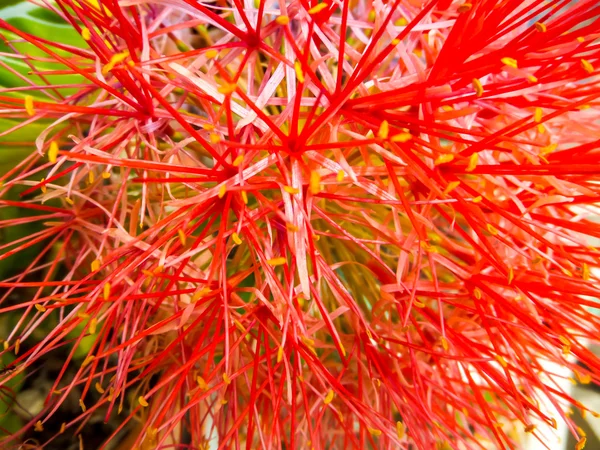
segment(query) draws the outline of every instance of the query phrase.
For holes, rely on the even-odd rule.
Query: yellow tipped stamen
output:
[[[143,407],[148,407],[149,405],[149,404],[146,399],[142,396],[139,396],[138,399],[139,404]]]
[[[25,109],[27,113],[29,116],[33,116],[35,114],[35,110],[33,101],[33,97],[30,95],[26,95],[24,99],[24,103]]]
[[[218,88],[218,92],[223,93],[221,94],[227,95],[232,94],[236,89],[236,85],[232,83],[227,83],[222,85]]]
[[[294,65],[294,67],[296,75],[297,78],[300,83],[304,83],[305,80],[304,75],[301,64],[299,61],[296,61]]]
[[[449,347],[449,345],[448,340],[444,337],[442,336],[441,340],[441,344],[442,346],[445,351],[448,351]]]
[[[544,156],[549,154],[551,153],[557,148],[558,144],[556,143],[551,143],[551,144],[545,147],[542,147],[540,150],[540,154]]]
[[[377,437],[378,435],[379,437],[382,433],[382,431],[381,430],[369,427],[367,427],[370,434]]]
[[[537,31],[540,32],[544,33],[547,31],[547,27],[544,23],[540,22],[536,22],[534,25]]]
[[[59,434],[63,434],[66,429],[66,424],[64,421],[63,424],[62,422],[59,430]]]
[[[109,299],[111,291],[111,287],[110,283],[105,283],[103,289],[103,297],[106,302]]]
[[[299,192],[299,190],[291,186],[284,186],[284,191],[290,194],[298,194]]]
[[[83,412],[86,412],[87,409],[83,401],[84,400],[80,398],[79,400],[79,404]]]
[[[387,139],[389,134],[389,124],[387,120],[383,120],[381,123],[377,134],[378,138],[383,139]]]
[[[538,82],[538,78],[533,75],[528,75],[527,77],[528,81],[532,83],[536,83]]]
[[[35,424],[34,427],[34,431],[39,432],[45,431],[42,423],[39,419]]]
[[[88,183],[91,184],[95,181],[95,177],[94,172],[90,171],[89,173],[88,171]]]
[[[325,3],[320,3],[315,6],[309,9],[308,12],[311,15],[317,14],[328,7],[329,7],[329,4]]]
[[[19,355],[18,354],[20,350],[20,338],[17,338],[15,342],[15,347],[14,351],[15,355]]]
[[[481,97],[483,95],[484,91],[483,85],[482,84],[480,80],[476,78],[475,77],[472,81],[472,84],[475,91],[477,97]]]
[[[588,61],[584,59],[581,59],[580,64],[581,62],[581,66],[588,74],[592,74],[594,72],[594,68],[592,64]]]
[[[7,350],[9,347],[10,346],[9,341],[5,341],[4,340],[3,345],[4,350]]]
[[[216,57],[218,55],[218,51],[215,49],[208,49],[210,50],[206,51],[205,55],[208,59],[212,59]]]
[[[478,153],[474,153],[470,156],[469,161],[469,162],[466,169],[464,170],[467,172],[472,172],[476,167],[478,163]]]
[[[67,197],[68,198],[65,198],[66,203],[72,206],[73,204],[74,206],[74,202],[71,198]]]
[[[102,387],[100,383],[98,382],[95,383],[95,387],[96,391],[100,394],[103,394],[105,391]]]
[[[590,271],[589,267],[587,263],[583,263],[582,272],[582,276],[583,280],[588,281],[590,278]]]
[[[37,304],[34,305],[37,311],[41,312],[45,312],[46,310],[46,309],[43,305]]]
[[[476,299],[481,299],[482,295],[481,290],[479,288],[475,288],[473,291],[473,293]]]
[[[516,59],[507,57],[501,59],[501,62],[506,65],[513,68],[518,68],[518,64]]]
[[[184,231],[180,229],[177,230],[178,237],[182,246],[185,246],[187,241],[187,237]]]
[[[278,350],[277,357],[277,363],[280,363],[282,361],[283,357],[283,347],[280,346]]]
[[[454,182],[450,182],[446,187],[443,192],[444,194],[448,194],[455,189],[460,185],[460,181],[452,181]]]
[[[581,43],[585,42],[585,38],[580,36],[579,38],[578,36],[576,40],[580,43]]]
[[[473,5],[470,3],[463,3],[457,8],[457,12],[459,13],[463,13],[467,12],[471,10]]]
[[[450,162],[454,159],[454,155],[452,154],[442,154],[444,155],[440,155],[434,162],[435,165],[438,165]]]
[[[231,384],[231,380],[227,373],[223,373],[222,378],[226,385],[227,385]]]
[[[402,440],[404,438],[405,434],[405,427],[403,423],[399,421],[397,423],[396,421],[396,426],[397,436],[399,440]]]
[[[575,450],[583,450],[585,447],[587,441],[587,437],[584,436],[578,441],[575,447]]]
[[[239,233],[234,232],[232,235],[232,239],[235,244],[237,245],[241,245],[242,243],[242,241],[238,234]]]
[[[88,330],[91,335],[92,333],[92,335],[96,333],[97,325],[98,321],[97,318],[92,318],[90,321],[89,328]]]
[[[391,43],[394,46],[396,46],[401,42],[400,39],[396,38],[392,40]]]
[[[101,175],[102,178],[105,179],[109,179],[111,175],[110,172],[102,172]]]
[[[81,366],[83,368],[90,364],[95,358],[95,356],[93,355],[88,355],[84,360]]]
[[[536,426],[534,424],[530,424],[525,427],[525,432],[527,433],[531,433],[535,430]]]
[[[122,62],[128,57],[129,57],[129,53],[126,49],[126,51],[119,53],[114,54],[111,58],[109,62],[103,67],[102,72],[103,75],[107,75],[113,68]]]
[[[91,271],[94,272],[98,271],[100,267],[100,261],[97,259],[95,259],[91,264]]]
[[[286,229],[291,232],[298,232],[299,230],[299,228],[295,225],[292,223],[287,222],[286,225]]]
[[[507,361],[501,356],[499,355],[495,355],[495,358],[498,362],[503,368],[506,368],[508,365]]]
[[[393,136],[390,138],[391,142],[400,143],[404,143],[412,139],[412,135],[410,133],[404,132],[406,133],[401,133]]]
[[[200,389],[204,391],[205,390],[209,387],[203,377],[199,376],[197,376],[196,379],[196,381]]]
[[[336,177],[336,180],[339,182],[343,181],[343,180],[345,177],[345,172],[343,170],[339,170]]]
[[[278,266],[286,264],[286,258],[282,257],[278,257],[270,259],[267,260],[267,264],[271,265],[272,266]]]
[[[403,27],[408,25],[408,22],[406,18],[402,17],[400,18],[394,22],[394,25],[398,27]]]
[[[227,189],[226,185],[221,185],[218,192],[218,198],[222,198],[224,197],[227,190]]]
[[[541,122],[543,116],[543,112],[542,108],[536,107],[534,115],[534,121],[537,123]]]
[[[57,143],[54,141],[52,141],[49,148],[48,153],[48,158],[51,163],[55,163],[57,161],[57,157],[59,152],[59,148]]]
[[[221,137],[216,133],[211,133],[209,136],[209,141],[213,144],[218,144],[220,141],[221,143]]]
[[[246,191],[242,190],[241,193],[242,200],[245,205],[249,204],[248,203],[248,197]]]
[[[487,224],[486,229],[487,227],[488,232],[493,235],[498,235],[498,230],[491,224]]]
[[[89,41],[91,38],[91,34],[90,30],[86,27],[83,27],[81,31],[81,35],[82,37],[85,41]]]
[[[316,171],[312,171],[310,175],[309,189],[312,194],[318,194],[320,191],[320,182],[321,178],[319,173]]]
[[[512,282],[514,278],[514,272],[512,266],[510,269],[509,267],[508,280],[508,281],[509,286]]]
[[[243,162],[244,158],[244,154],[239,154],[234,160],[232,164],[235,167],[237,167]]]
[[[333,390],[329,390],[325,398],[324,399],[324,404],[327,405],[331,403],[334,397],[334,392]]]
[[[283,15],[276,17],[275,22],[279,25],[284,26],[290,23],[290,18],[287,16]]]

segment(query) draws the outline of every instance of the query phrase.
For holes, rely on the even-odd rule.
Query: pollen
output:
[[[106,172],[106,171],[101,173],[101,177],[104,179],[109,179],[111,175],[110,172]]]
[[[95,181],[95,177],[94,172],[90,171],[88,173],[88,183],[91,184]]]
[[[278,350],[277,357],[277,363],[280,363],[282,361],[283,357],[283,347],[280,346]]]
[[[33,101],[33,97],[30,95],[26,95],[24,101],[25,110],[29,116],[33,116],[35,114],[35,110]]]
[[[286,258],[282,257],[275,257],[277,258],[272,258],[267,260],[267,264],[268,264],[271,266],[278,266],[286,264]]]
[[[224,184],[220,186],[218,193],[218,198],[222,198],[224,197],[227,190],[227,188],[225,184]]]
[[[47,310],[44,306],[39,304],[36,304],[34,305],[35,307],[38,312],[42,312],[42,313],[46,311]]]
[[[208,389],[208,385],[202,376],[197,376],[196,379],[196,381],[200,389],[201,390],[203,391]]]
[[[475,91],[477,97],[481,97],[483,95],[484,91],[483,85],[482,84],[480,80],[476,78],[475,77],[472,81],[472,84]]]
[[[236,85],[232,83],[227,83],[222,85],[218,88],[218,92],[223,94],[226,95],[232,94],[236,89]]]
[[[34,431],[39,432],[45,431],[42,423],[39,419],[35,424],[34,429]]]
[[[249,204],[248,203],[248,198],[247,194],[245,190],[242,190],[241,193],[242,200],[245,205]]]
[[[378,138],[383,139],[387,139],[389,134],[389,124],[387,120],[383,120],[380,125],[377,135]]]
[[[205,54],[206,58],[211,59],[215,58],[218,54],[218,51],[215,49],[208,49]]]
[[[476,299],[478,299],[478,300],[482,298],[482,294],[480,289],[479,288],[475,288],[473,291],[473,293]]]
[[[92,335],[96,333],[97,326],[97,322],[98,322],[97,318],[92,318],[90,321],[88,332]]]
[[[588,61],[584,59],[581,59],[580,64],[581,62],[581,66],[588,74],[592,74],[594,72],[594,68],[592,64]]]
[[[396,46],[401,42],[400,39],[396,38],[391,41],[392,46],[393,45]]]
[[[536,123],[540,123],[542,120],[543,116],[543,112],[542,108],[536,107],[534,114],[534,120]]]
[[[406,433],[405,427],[403,423],[399,421],[397,422],[396,423],[396,430],[398,439],[401,440],[403,439]]]
[[[59,430],[59,434],[65,433],[64,432],[66,428],[66,424],[64,421],[63,424],[62,422]]]
[[[320,3],[315,6],[309,9],[308,12],[310,15],[314,15],[329,7],[329,4],[325,3]]]
[[[402,17],[400,18],[394,22],[394,25],[398,27],[404,27],[408,25],[408,22],[406,18]]]
[[[449,183],[444,190],[443,193],[447,195],[448,194],[455,189],[460,185],[460,181],[453,181]]]
[[[110,283],[105,283],[103,289],[103,298],[106,302],[109,298],[111,293],[111,287]]]
[[[237,245],[241,245],[242,243],[242,241],[238,233],[234,232],[232,235],[232,239],[235,244]]]
[[[498,362],[503,368],[506,368],[508,365],[507,361],[500,355],[495,355],[495,358]]]
[[[84,413],[87,409],[83,401],[84,400],[80,398],[79,401],[79,405]]]
[[[294,65],[294,67],[296,75],[297,78],[300,83],[304,83],[305,80],[303,71],[302,70],[302,66],[300,62],[298,61],[296,61]]]
[[[391,142],[404,143],[412,139],[412,135],[409,133],[404,132],[406,133],[401,133],[393,136],[390,138]]]
[[[449,344],[447,339],[446,338],[442,336],[441,340],[441,344],[444,350],[447,351],[449,350]]]
[[[231,384],[231,380],[227,373],[223,373],[222,378],[226,385],[227,385]]]
[[[95,356],[93,355],[88,355],[84,360],[81,365],[82,369],[83,368],[90,364],[95,358]]]
[[[369,427],[368,426],[368,430],[371,435],[376,436],[376,437],[381,435],[382,433],[382,431],[381,430]]]
[[[343,170],[339,170],[336,176],[336,180],[339,182],[343,181],[345,177],[345,172]]]
[[[212,144],[218,144],[220,141],[221,143],[221,137],[216,133],[212,133],[209,135],[209,139]]]
[[[324,399],[324,404],[327,405],[331,403],[334,397],[334,391],[330,389],[326,395]]]
[[[95,383],[95,387],[96,391],[100,394],[103,394],[105,391],[102,386],[99,382],[97,382]]]
[[[182,229],[178,229],[177,231],[178,237],[182,246],[185,246],[187,241],[187,237],[185,233]]]
[[[243,162],[244,158],[244,154],[239,154],[234,160],[232,164],[235,167],[237,167]]]
[[[470,3],[464,3],[460,5],[457,10],[458,13],[463,13],[467,12],[471,10],[473,5]]]
[[[298,232],[299,230],[299,229],[295,224],[288,222],[286,224],[286,229],[291,232]]]
[[[15,346],[14,351],[15,355],[19,355],[18,354],[20,350],[20,338],[17,338],[15,342]]]
[[[124,52],[117,53],[112,56],[108,63],[104,66],[102,70],[102,74],[105,75],[112,70],[116,66],[121,63],[128,57],[129,57],[129,53],[128,51],[124,51]]]
[[[96,259],[91,263],[90,268],[91,266],[91,271],[94,272],[98,271],[100,267],[100,261],[97,259]]]
[[[540,22],[535,22],[534,27],[535,25],[536,30],[539,32],[545,33],[547,31],[547,27],[544,23]]]
[[[55,141],[51,141],[48,153],[48,158],[51,163],[55,163],[57,161],[57,157],[59,152],[59,148],[57,143]]]
[[[506,65],[513,68],[518,68],[518,64],[516,59],[506,57],[501,59],[501,62]]]
[[[530,433],[534,431],[536,427],[534,424],[530,424],[525,427],[525,431],[526,433]]]
[[[81,31],[81,35],[82,37],[85,41],[89,41],[91,38],[91,34],[90,30],[86,27],[83,27]]]
[[[498,235],[498,230],[491,224],[487,224],[486,229],[487,227],[488,232],[492,235]]]
[[[436,165],[440,165],[445,163],[450,162],[454,159],[454,155],[452,154],[442,154],[444,155],[440,155],[435,161],[434,164]]]
[[[588,281],[590,278],[590,271],[589,267],[587,263],[583,263],[582,272],[582,278],[584,281]]]
[[[321,190],[320,185],[321,178],[319,173],[316,171],[311,171],[310,177],[309,188],[310,192],[314,195],[318,194]]]
[[[585,447],[587,441],[587,437],[584,436],[578,441],[575,447],[575,450],[583,450]]]
[[[284,186],[284,191],[288,193],[293,195],[294,194],[298,194],[299,192],[299,190],[298,189],[291,186]]]
[[[472,172],[477,167],[478,161],[478,153],[473,153],[469,158],[469,162],[466,169],[465,168],[466,172]]]
[[[508,281],[509,286],[512,282],[514,278],[514,272],[512,266],[510,269],[509,267],[508,280]]]
[[[67,197],[68,198],[65,198],[66,203],[70,205],[71,206],[75,205],[74,204],[74,202],[71,198]]]
[[[532,83],[536,83],[538,82],[538,78],[533,75],[528,75],[527,77],[528,81]]]
[[[285,15],[281,15],[276,18],[275,21],[278,25],[284,26],[289,24],[290,20],[290,18],[289,17]]]
[[[143,396],[139,396],[138,399],[138,403],[143,407],[148,407],[149,405],[149,403],[147,401]]]

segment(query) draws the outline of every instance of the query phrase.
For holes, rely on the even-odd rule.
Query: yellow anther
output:
[[[378,138],[383,139],[387,139],[389,134],[389,124],[387,120],[383,120],[380,125],[377,135]]]
[[[208,386],[206,382],[203,377],[199,376],[197,376],[196,379],[196,381],[200,389],[204,391],[205,390],[207,390]]]
[[[222,85],[218,87],[218,92],[225,95],[228,95],[236,91],[236,85],[232,83],[227,83]]]
[[[289,17],[285,15],[281,15],[276,18],[275,21],[278,25],[284,26],[290,23],[290,19]]]
[[[109,73],[114,67],[122,62],[128,57],[129,57],[129,53],[126,49],[126,51],[119,53],[114,54],[111,58],[109,62],[104,66],[102,70],[102,74],[105,75]]]
[[[46,309],[43,305],[37,304],[34,305],[37,311],[41,312],[45,312],[46,310]]]
[[[101,175],[102,178],[105,179],[109,179],[111,175],[110,172],[102,172]]]
[[[588,74],[592,74],[594,72],[594,68],[592,64],[588,61],[584,59],[581,59],[580,64],[581,62],[581,66]]]
[[[213,144],[218,144],[220,141],[221,143],[221,137],[216,133],[210,133],[209,137],[209,141]]]
[[[398,421],[397,423],[396,421],[396,430],[398,439],[401,440],[404,438],[406,432],[404,424],[402,422]]]
[[[237,167],[243,162],[244,158],[244,154],[239,154],[234,160],[232,164],[235,167]]]
[[[35,114],[35,110],[33,101],[33,97],[30,95],[26,95],[24,99],[24,103],[25,109],[27,113],[29,116],[33,116]]]
[[[280,363],[282,361],[283,357],[283,347],[280,346],[278,350],[277,357],[277,363]]]
[[[449,344],[447,339],[446,338],[442,336],[441,340],[442,348],[446,351],[450,350],[449,349]]]
[[[185,233],[182,229],[178,229],[177,231],[178,237],[182,246],[185,246],[187,241],[187,237]]]
[[[215,58],[218,54],[218,51],[215,49],[210,49],[205,52],[205,54],[206,58],[211,59]]]
[[[590,271],[589,267],[587,263],[583,263],[582,272],[582,279],[586,281],[590,279]]]
[[[85,41],[89,41],[91,38],[91,34],[90,30],[86,27],[83,27],[81,31],[81,35],[82,37]]]
[[[483,95],[484,91],[483,85],[482,84],[480,80],[476,78],[475,77],[472,81],[472,84],[475,91],[477,97],[481,97]]]
[[[243,203],[247,205],[248,203],[248,197],[246,191],[242,190],[241,193],[241,195]]]
[[[334,392],[333,390],[329,390],[324,399],[324,404],[327,405],[331,403],[334,397]]]
[[[303,71],[302,70],[302,66],[300,62],[298,61],[296,61],[294,65],[294,67],[296,75],[297,78],[300,83],[304,83],[305,80]]]
[[[466,172],[472,172],[477,167],[478,161],[478,153],[474,153],[470,156],[468,166],[467,164]]]
[[[434,164],[437,165],[443,164],[451,161],[454,159],[454,155],[452,154],[441,154],[434,162]]]
[[[406,18],[402,17],[400,18],[394,22],[394,25],[399,27],[403,27],[408,25],[408,22]]]
[[[231,384],[231,380],[227,373],[223,373],[222,377],[225,384],[227,385]]]
[[[100,394],[103,394],[105,391],[102,387],[100,383],[98,382],[95,383],[95,387],[96,391]]]
[[[80,398],[79,400],[79,404],[83,412],[86,412],[87,409],[83,401],[84,400]]]
[[[316,171],[311,171],[310,177],[309,188],[310,192],[313,194],[318,194],[320,191],[320,183],[321,179],[320,174]]]
[[[460,185],[460,181],[452,181],[454,182],[450,182],[446,187],[443,192],[444,194],[448,194],[455,189]]]
[[[498,230],[491,224],[487,224],[486,227],[489,233],[493,235],[498,235]]]
[[[282,257],[275,257],[277,258],[272,258],[267,260],[267,264],[271,265],[272,266],[277,266],[286,264],[286,258]]]
[[[91,271],[94,272],[98,271],[100,267],[100,261],[97,259],[95,259],[91,264]]]
[[[240,238],[238,233],[234,232],[233,234],[232,232],[232,238],[233,242],[237,245],[241,245],[242,243],[242,242],[241,238]]]
[[[57,143],[54,141],[52,141],[49,148],[48,153],[48,158],[51,163],[55,163],[57,161],[57,157],[59,152],[59,148]]]
[[[97,325],[98,321],[97,318],[92,318],[90,321],[89,327],[88,329],[89,333],[93,335],[94,334],[96,333]]]
[[[540,22],[535,22],[534,27],[535,25],[536,30],[539,32],[545,33],[547,31],[547,27],[544,23]]]
[[[15,346],[14,351],[15,355],[19,355],[18,354],[20,350],[20,338],[17,338],[15,342]]]
[[[224,197],[227,190],[227,188],[225,184],[224,184],[220,186],[218,193],[218,198],[222,198]]]
[[[495,355],[495,358],[498,362],[503,368],[506,368],[508,365],[507,361],[500,355]]]
[[[508,281],[509,286],[512,282],[514,278],[514,272],[512,266],[510,269],[509,267],[508,280]]]
[[[409,133],[405,132],[393,136],[390,138],[391,142],[404,143],[412,139],[412,135]]]
[[[472,8],[472,4],[470,3],[463,3],[457,8],[457,12],[460,13],[464,13],[470,11]]]
[[[143,407],[148,407],[149,405],[149,404],[146,399],[142,396],[139,396],[138,399],[139,404]]]
[[[312,15],[317,14],[323,10],[329,7],[329,4],[325,3],[320,3],[315,6],[309,9],[308,12],[308,13]]]
[[[42,423],[39,419],[35,424],[34,427],[34,431],[39,432],[45,431]]]
[[[291,186],[284,186],[284,191],[290,194],[298,194],[300,191],[298,189]]]
[[[65,199],[66,203],[72,206],[73,204],[74,206],[74,202],[71,198],[67,197]]]
[[[536,107],[534,115],[534,121],[537,123],[541,122],[541,121],[543,117],[543,112],[542,108]]]
[[[345,172],[343,170],[339,170],[336,176],[336,180],[339,182],[343,181],[343,180],[345,177]]]
[[[382,431],[381,430],[369,427],[367,427],[370,434],[377,437],[378,435],[379,437],[382,433]]]
[[[482,294],[480,289],[479,288],[475,288],[473,291],[473,293],[476,299],[478,299],[478,300],[482,298]]]
[[[507,57],[501,59],[501,62],[509,67],[518,68],[518,64],[516,59]]]
[[[82,363],[81,367],[83,368],[90,364],[95,358],[95,356],[93,355],[88,355],[84,360]]]
[[[103,289],[103,297],[105,301],[109,299],[111,291],[111,287],[110,283],[105,283]]]

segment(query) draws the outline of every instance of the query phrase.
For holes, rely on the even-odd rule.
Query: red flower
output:
[[[536,435],[535,426],[564,420],[578,433],[565,411],[571,399],[545,364],[576,368],[575,357],[587,367],[576,372],[580,382],[599,382],[599,360],[585,346],[600,332],[600,320],[589,308],[596,308],[599,224],[595,220],[599,192],[598,111],[599,6],[595,0],[561,3],[483,0],[470,3],[443,1],[241,2],[58,0],[50,8],[82,37],[66,45],[28,32],[6,19],[0,23],[6,45],[32,72],[0,95],[0,110],[16,124],[2,134],[8,138],[39,123],[35,152],[3,177],[5,195],[24,185],[20,200],[3,200],[2,206],[29,209],[38,215],[2,221],[3,228],[36,221],[42,225],[37,233],[3,245],[4,257],[41,245],[26,269],[5,279],[1,312],[19,311],[20,318],[6,338],[5,352],[17,353],[16,371],[0,376],[5,381],[51,357],[51,351],[68,348],[69,356],[49,393],[45,408],[3,446],[35,435],[73,392],[78,392],[82,413],[62,430],[73,434],[99,410],[107,417],[124,409],[123,421],[137,448],[191,447],[297,448],[519,448],[514,423]],[[564,412],[555,417],[539,404],[547,400]],[[34,336],[45,324],[54,324],[41,339]]]

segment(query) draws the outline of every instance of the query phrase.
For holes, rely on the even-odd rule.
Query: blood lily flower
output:
[[[585,438],[569,418],[569,405],[586,410],[565,391],[560,375],[546,369],[548,362],[574,370],[578,383],[600,382],[600,361],[586,346],[600,334],[600,320],[591,309],[598,307],[598,237],[600,97],[600,4],[595,0],[481,0],[335,1],[57,0],[34,3],[29,16],[42,17],[48,27],[28,27],[23,15],[0,11],[0,138],[19,159],[3,172],[0,226],[5,233],[0,261],[22,261],[22,267],[2,273],[0,311],[5,317],[2,359],[11,355],[10,370],[0,374],[0,385],[10,391],[60,354],[63,360],[40,408],[29,414],[19,428],[0,437],[0,447],[32,441],[52,446],[68,435],[84,444],[84,430],[100,418],[120,422],[99,448],[126,436],[126,448],[381,448],[430,449],[520,448],[521,429],[541,439],[562,420],[585,446]],[[74,397],[79,411],[54,429],[50,426]]]

